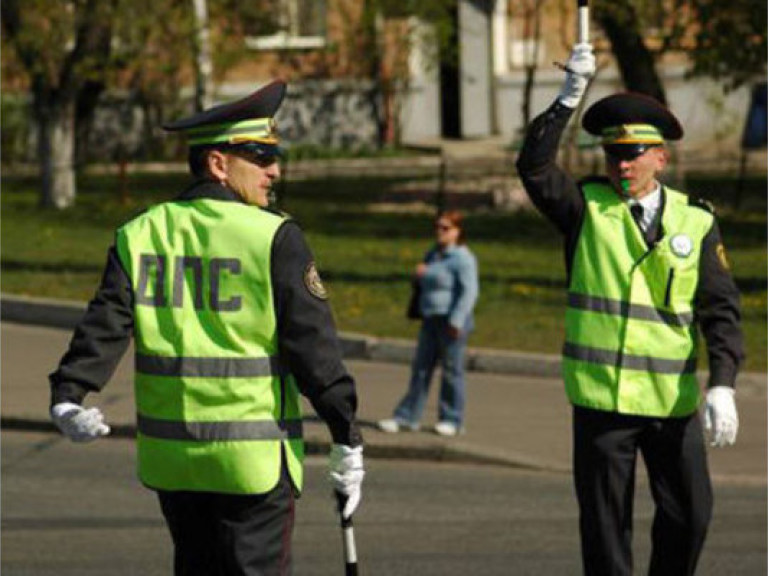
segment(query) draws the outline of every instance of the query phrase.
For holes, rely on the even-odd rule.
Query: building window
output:
[[[326,0],[272,0],[274,18],[270,22],[271,33],[265,35],[263,27],[258,35],[254,34],[247,36],[246,43],[249,48],[263,50],[288,49],[306,49],[323,48],[326,43]]]

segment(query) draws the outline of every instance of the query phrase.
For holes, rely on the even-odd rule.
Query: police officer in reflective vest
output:
[[[359,502],[363,475],[362,440],[355,418],[357,401],[354,382],[344,366],[326,293],[299,225],[286,216],[267,208],[269,188],[279,176],[278,141],[273,118],[284,97],[287,85],[277,80],[241,100],[216,107],[165,126],[167,130],[184,132],[190,141],[189,164],[195,181],[175,199],[155,206],[118,228],[101,284],[57,369],[51,376],[53,422],[74,441],[91,441],[110,432],[99,409],[82,407],[84,396],[103,389],[133,337],[135,345],[135,385],[138,473],[143,484],[156,491],[175,546],[174,567],[177,575],[245,575],[290,573],[294,499],[301,492],[303,448],[300,394],[306,396],[331,432],[330,476],[335,489],[346,497],[345,517],[350,517]]]
[[[703,430],[699,419],[700,389],[696,377],[698,332],[703,332],[709,357],[709,378],[705,399],[705,421],[715,447],[734,443],[738,426],[733,386],[743,355],[738,293],[728,268],[719,230],[710,207],[658,182],[657,176],[668,160],[664,141],[682,138],[682,128],[671,112],[651,98],[631,93],[612,95],[598,101],[583,115],[583,127],[602,141],[608,178],[590,178],[577,183],[555,163],[559,140],[595,69],[591,44],[577,44],[568,62],[566,79],[557,101],[530,124],[516,167],[534,204],[564,234],[568,285],[563,371],[567,395],[573,406],[573,454],[575,486],[579,503],[583,566],[586,575],[631,575],[632,508],[637,454],[643,455],[656,508],[652,531],[651,576],[693,575],[702,548],[713,507]]]

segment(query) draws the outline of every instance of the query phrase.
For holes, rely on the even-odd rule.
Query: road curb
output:
[[[568,473],[570,469],[556,463],[540,461],[521,455],[511,455],[478,448],[458,443],[444,443],[437,441],[433,444],[415,445],[392,443],[381,443],[366,437],[365,448],[365,458],[412,460],[424,460],[436,462],[479,465],[492,465],[526,470],[559,473]],[[3,417],[0,421],[0,428],[5,431],[30,432],[60,434],[53,422],[33,418]],[[321,434],[310,433],[305,435],[304,440],[305,454],[311,456],[325,456],[330,452],[331,441],[320,438]],[[132,424],[112,423],[110,427],[110,434],[100,440],[106,441],[117,440],[134,440],[136,436],[136,427]]]
[[[377,432],[366,436],[366,456],[376,458],[412,459],[459,463],[494,465],[531,470],[566,473],[570,470],[559,463],[546,461],[546,454],[542,458],[507,452],[497,452],[482,446],[471,446],[456,438],[446,442],[439,438],[420,438],[418,442],[399,442],[395,439],[382,437]],[[70,301],[0,294],[0,317],[5,321],[70,330],[80,321],[86,309],[85,303]],[[560,358],[553,355],[476,348],[468,350],[467,367],[469,371],[554,378],[560,377]],[[344,358],[404,364],[411,363],[416,343],[405,339],[379,338],[364,334],[340,333],[340,339]],[[49,420],[19,416],[4,416],[0,421],[0,429],[33,432],[56,433],[57,429]],[[305,425],[305,449],[307,454],[326,455],[331,443],[322,432]],[[136,434],[135,423],[117,422],[112,425],[112,438],[134,438]],[[744,373],[739,376],[739,385],[766,386],[766,375],[761,373]]]
[[[82,303],[62,300],[26,297],[4,294],[0,294],[0,318],[4,321],[9,321],[26,324],[66,329],[73,329],[81,319],[86,309],[86,305]]]
[[[5,321],[65,329],[73,329],[82,317],[86,309],[86,303],[66,300],[31,297],[0,293],[0,317]],[[551,378],[559,378],[561,373],[561,363],[559,355],[469,347],[467,354],[467,371]],[[415,353],[415,342],[405,339],[381,338],[359,333],[340,332],[339,337],[344,358],[404,364],[410,364]],[[741,372],[736,384],[754,386],[766,385],[768,374],[756,372]],[[707,372],[699,372],[699,379],[706,381]]]
[[[0,294],[0,317],[5,321],[64,329],[74,329],[86,310],[86,303],[65,300],[20,296],[8,294]],[[560,361],[558,356],[541,354],[476,348],[469,348],[467,352],[467,370],[492,373],[503,373],[543,377],[558,377],[560,373]],[[344,358],[408,364],[412,361],[415,349],[415,342],[405,339],[381,338],[363,334],[340,332],[339,336]]]
[[[443,462],[496,465],[532,470],[561,471],[556,464],[534,461],[527,457],[498,453],[456,442],[442,442],[437,439],[415,444],[409,442],[401,443],[377,439],[373,433],[366,437],[366,457],[378,458],[413,459]],[[69,330],[73,330],[85,313],[86,303],[63,300],[0,294],[0,317],[4,321]],[[557,376],[559,372],[559,360],[552,356],[471,349],[467,353],[467,370],[489,372],[524,373],[536,376]],[[405,339],[379,338],[363,334],[340,333],[340,344],[345,358],[383,362],[410,364],[414,353],[415,343]],[[33,418],[8,416],[0,419],[0,427],[4,430],[51,433],[59,433],[51,421]],[[328,453],[331,443],[309,426],[305,426],[305,450],[307,454],[323,455]],[[115,422],[111,426],[111,438],[135,438],[136,432],[135,424]]]

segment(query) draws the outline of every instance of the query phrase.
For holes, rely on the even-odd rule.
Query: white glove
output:
[[[335,491],[346,497],[346,503],[342,512],[342,518],[347,519],[353,514],[361,499],[361,486],[365,474],[363,466],[362,446],[352,447],[339,444],[333,444],[329,456],[330,479]]]
[[[74,442],[89,442],[110,433],[110,427],[104,423],[104,417],[100,410],[94,407],[87,409],[73,403],[66,402],[55,404],[51,409],[51,417],[53,421],[63,434],[70,438]]]
[[[590,78],[595,75],[596,67],[595,58],[592,44],[588,43],[579,43],[574,46],[565,67],[567,71],[565,80],[562,86],[558,99],[562,105],[575,109],[583,96],[588,84]]]
[[[734,399],[734,389],[729,386],[712,386],[707,392],[705,406],[705,430],[712,431],[711,445],[719,447],[735,444],[739,424],[738,415]]]

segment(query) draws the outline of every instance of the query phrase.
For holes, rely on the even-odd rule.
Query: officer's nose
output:
[[[280,177],[280,166],[278,160],[269,165],[266,172],[269,177],[273,179],[276,179]]]

